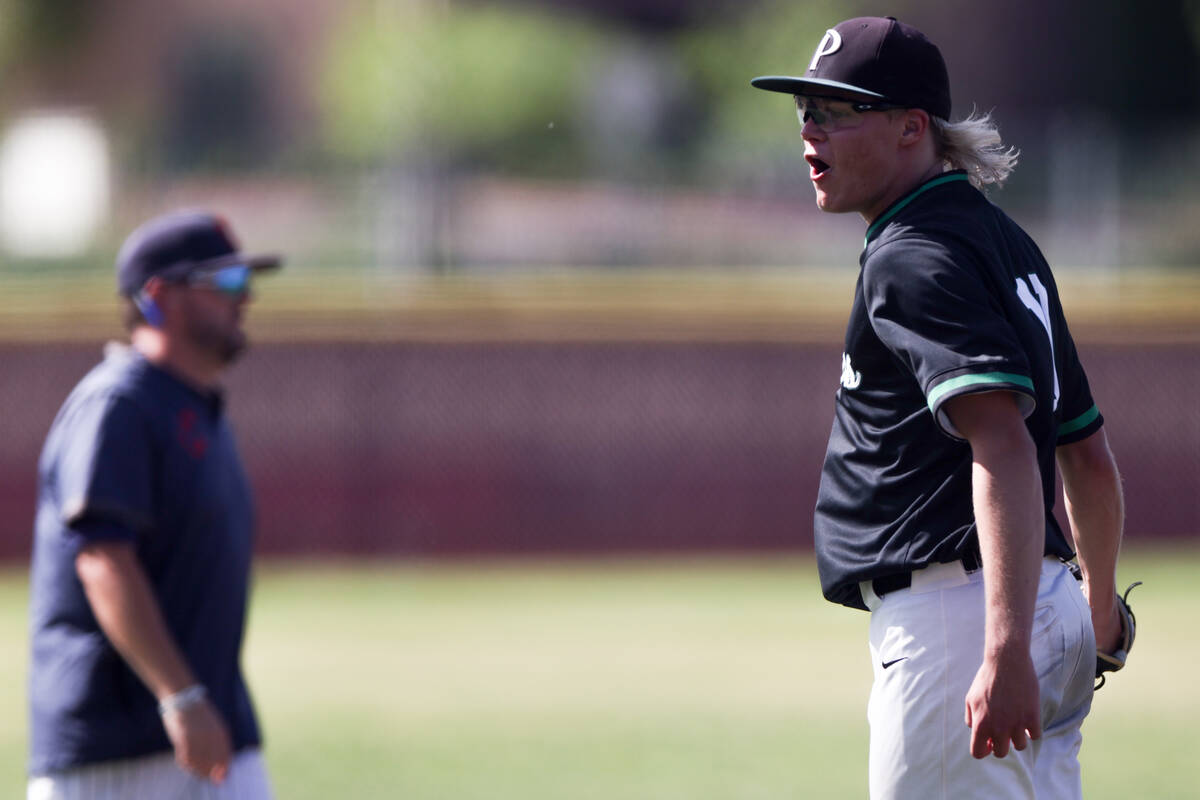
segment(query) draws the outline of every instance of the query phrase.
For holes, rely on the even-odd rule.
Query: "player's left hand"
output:
[[[218,784],[225,780],[232,757],[231,737],[227,726],[217,710],[207,698],[182,710],[166,712],[163,717],[164,727],[173,746],[177,763],[185,771]]]
[[[1098,652],[1111,653],[1118,649],[1123,640],[1123,628],[1121,616],[1117,606],[1118,597],[1114,595],[1110,598],[1106,597],[1102,599],[1110,601],[1106,607],[1101,602],[1093,605],[1090,597],[1089,602]]]
[[[1142,584],[1138,581],[1130,585],[1123,595],[1115,595],[1113,613],[1116,617],[1117,636],[1112,635],[1113,624],[1110,617],[1102,632],[1102,628],[1093,623],[1096,628],[1097,651],[1096,676],[1098,680],[1097,689],[1104,685],[1106,673],[1122,670],[1135,641],[1136,631],[1136,619],[1128,602],[1128,597],[1133,588]]]
[[[1041,738],[1040,692],[1036,672],[1028,648],[1010,648],[985,658],[966,697],[966,723],[971,729],[970,749],[973,756],[980,759],[990,754],[1002,759],[1009,753],[1010,745],[1017,750],[1024,750],[1030,739]]]

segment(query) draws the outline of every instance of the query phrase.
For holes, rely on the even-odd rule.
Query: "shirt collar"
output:
[[[893,203],[878,217],[869,225],[864,238],[864,248],[868,245],[871,241],[895,215],[920,195],[929,190],[942,185],[950,183],[969,180],[965,171],[956,170],[949,172],[945,172],[926,181]]]
[[[183,397],[207,410],[211,418],[215,419],[221,416],[225,405],[224,393],[219,389],[203,391],[196,388],[166,369],[151,362],[135,347],[117,342],[109,342],[105,348],[105,357],[109,359],[129,360],[166,390]]]

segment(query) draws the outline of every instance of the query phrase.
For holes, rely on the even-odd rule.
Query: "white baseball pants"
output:
[[[264,763],[259,750],[240,751],[233,758],[226,778],[220,786],[186,773],[176,764],[172,753],[101,763],[54,774],[30,777],[26,800],[272,800],[273,796]]]
[[[982,662],[984,631],[983,570],[967,573],[960,562],[936,565],[914,573],[912,586],[877,598],[867,583],[861,587],[870,611],[870,646],[875,679],[868,706],[870,729],[869,787],[872,800],[960,800],[971,796],[1002,799],[1081,800],[1082,792],[1078,756],[1082,738],[1080,726],[1090,709],[1093,690],[1095,644],[1090,612],[1077,581],[1058,559],[1048,558],[1043,561],[1030,650],[1040,682],[1043,735],[1020,752],[1012,748],[1003,759],[992,756],[977,761],[970,753],[970,729],[965,723],[965,697]]]

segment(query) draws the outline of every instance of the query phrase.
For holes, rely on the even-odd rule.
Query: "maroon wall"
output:
[[[259,499],[261,550],[273,553],[380,553],[426,555],[806,548],[811,545],[811,512],[840,369],[838,344],[518,343],[489,344],[361,343],[259,346],[230,375],[230,410]],[[1200,409],[1200,347],[1190,345],[1103,346],[1082,342],[1081,351],[1125,476],[1130,539],[1194,536],[1200,529]],[[6,443],[0,456],[0,558],[26,558],[33,515],[36,460],[46,429],[65,394],[100,354],[98,345],[9,346],[0,349],[6,379],[0,389]]]

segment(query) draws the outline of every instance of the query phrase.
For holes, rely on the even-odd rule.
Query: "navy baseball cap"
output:
[[[220,216],[205,212],[182,211],[169,213],[150,220],[139,227],[125,240],[116,261],[118,291],[121,295],[131,296],[137,293],[150,277],[159,276],[167,280],[179,280],[194,270],[212,269],[241,263],[256,271],[274,269],[281,266],[283,260],[277,255],[242,255],[226,221]]]
[[[753,78],[751,83],[755,88],[791,94],[887,104],[908,108],[920,108],[941,119],[950,119],[951,101],[947,68],[939,49],[920,31],[891,17],[861,17],[843,21],[827,31],[815,51],[804,77],[764,76]]]

